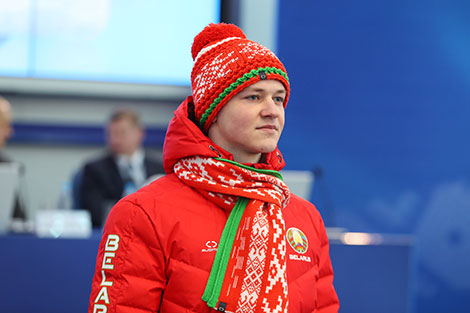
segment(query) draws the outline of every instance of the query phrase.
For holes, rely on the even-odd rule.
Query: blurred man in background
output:
[[[6,144],[7,141],[10,137],[12,133],[11,120],[12,119],[11,114],[11,108],[10,104],[7,100],[2,97],[0,97],[0,152]],[[1,154],[0,156],[0,160],[2,160]]]
[[[119,109],[112,114],[107,125],[107,139],[108,149],[104,155],[84,165],[80,180],[78,204],[80,208],[88,210],[91,214],[93,227],[102,227],[111,207],[124,196],[135,191],[143,185],[149,177],[164,173],[161,162],[146,155],[142,147],[142,143],[145,135],[139,116],[134,112],[128,109]]]
[[[12,121],[11,106],[9,102],[4,98],[0,96],[0,163],[13,162],[1,153],[11,135],[13,134]],[[15,197],[13,216],[14,218],[25,219],[25,211],[23,203],[18,191]],[[20,176],[22,173],[22,167],[20,167]]]

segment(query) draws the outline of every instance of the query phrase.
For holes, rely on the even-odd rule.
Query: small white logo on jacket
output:
[[[210,252],[217,251],[217,249],[218,243],[216,241],[210,240],[205,243],[206,248],[204,248],[200,251],[203,252]]]

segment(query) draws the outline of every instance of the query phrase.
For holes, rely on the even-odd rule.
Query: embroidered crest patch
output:
[[[308,248],[308,241],[304,233],[300,230],[296,228],[292,227],[287,230],[286,237],[289,244],[296,252],[302,254],[306,252]]]

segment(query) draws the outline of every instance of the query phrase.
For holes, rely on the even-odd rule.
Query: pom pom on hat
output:
[[[290,89],[289,82],[285,68],[278,58],[268,49],[258,43],[248,40],[242,30],[235,25],[231,24],[220,23],[218,24],[209,24],[195,37],[191,51],[194,63],[191,75],[191,81],[196,123],[205,133],[209,128],[213,119],[224,105],[235,95],[250,85],[265,79],[273,79],[281,81],[286,89],[286,97],[284,107],[287,103]]]
[[[235,25],[222,23],[216,24],[211,23],[207,26],[195,37],[193,42],[191,51],[193,60],[195,60],[200,50],[209,44],[216,41],[222,40],[226,38],[235,37],[246,38],[246,37],[242,30]]]

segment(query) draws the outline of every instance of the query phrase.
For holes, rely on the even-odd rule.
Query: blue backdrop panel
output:
[[[356,1],[279,1],[279,25],[278,54],[286,66],[293,91],[286,112],[286,128],[280,145],[289,169],[320,169],[323,174],[316,182],[312,199],[325,217],[327,225],[368,232],[413,233],[417,236],[419,265],[415,294],[418,312],[454,312],[470,305],[470,194],[470,145],[468,141],[470,130],[470,2],[462,0],[450,1],[401,0],[387,1],[360,0]]]
[[[14,123],[13,127],[14,131],[11,140],[12,143],[29,143],[51,145],[73,145],[106,146],[106,132],[105,127],[92,125],[39,124],[27,123]],[[145,129],[146,135],[143,143],[145,147],[162,148],[166,132],[166,128],[149,128]]]

